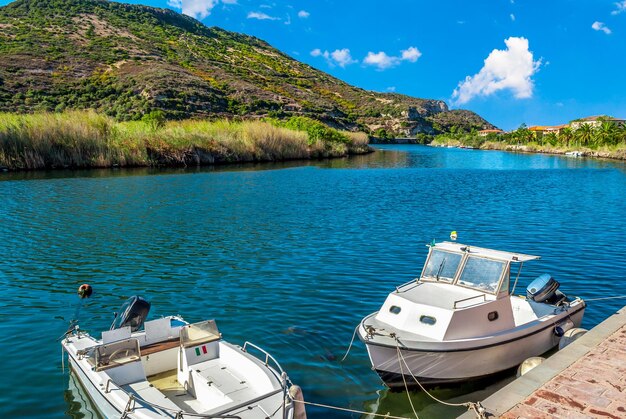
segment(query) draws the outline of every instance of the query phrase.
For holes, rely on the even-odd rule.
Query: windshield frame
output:
[[[432,246],[420,274],[419,281],[428,282],[443,283],[485,293],[485,294],[499,296],[503,291],[503,285],[508,273],[510,281],[510,271],[511,261],[497,258],[487,257],[466,251],[462,252],[458,252],[448,249],[438,249]],[[502,263],[503,267],[499,277],[495,290],[491,291],[484,289],[467,285],[461,284],[460,279],[465,269],[467,262],[471,258],[489,260]],[[436,251],[459,255],[461,259],[458,265],[454,276],[451,280],[443,279],[438,279],[433,276],[424,276],[424,274],[433,254]],[[507,282],[505,289],[506,295],[510,295],[510,287]]]
[[[447,250],[439,249],[431,249],[427,258],[424,264],[422,271],[420,275],[420,279],[423,280],[453,284],[457,277],[459,272],[459,268],[463,265],[464,258],[464,254],[457,252]],[[430,261],[431,261],[435,252],[454,255],[461,256],[455,270],[454,275],[451,277],[429,276],[425,276],[425,273]],[[442,260],[442,265],[439,266],[446,267]],[[441,270],[442,268],[438,268]]]

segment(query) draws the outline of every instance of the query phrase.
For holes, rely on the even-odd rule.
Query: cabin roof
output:
[[[450,242],[444,241],[445,242],[436,243],[434,247],[438,249],[459,252],[465,252],[469,249],[470,254],[476,256],[512,262],[513,263],[519,263],[539,259],[540,256],[529,255],[525,254],[508,252],[472,246],[454,242]]]

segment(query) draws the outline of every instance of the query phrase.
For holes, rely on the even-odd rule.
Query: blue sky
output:
[[[342,0],[144,0],[132,2],[174,9],[195,17],[206,24],[259,37],[293,57],[356,86],[381,92],[392,91],[418,97],[445,100],[451,108],[472,109],[500,128],[513,129],[524,123],[530,125],[563,123],[575,118],[599,114],[626,118],[626,0],[448,0],[432,1],[412,0],[362,1]]]

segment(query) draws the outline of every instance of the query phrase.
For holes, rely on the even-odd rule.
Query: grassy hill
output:
[[[472,112],[449,112],[444,101],[413,98],[405,95],[377,93],[354,87],[292,58],[257,38],[206,26],[194,19],[170,10],[98,0],[19,0],[0,8],[0,111],[27,113],[38,111],[59,111],[73,109],[94,109],[120,120],[136,120],[152,110],[162,110],[169,119],[242,116],[249,118],[268,116],[282,118],[294,115],[307,115],[338,128],[371,132],[384,130],[397,135],[412,135],[419,132],[434,133],[448,130],[450,126],[442,121],[451,121],[463,130],[491,128],[491,124]]]

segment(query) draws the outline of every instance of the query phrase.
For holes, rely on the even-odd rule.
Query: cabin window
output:
[[[397,306],[391,306],[389,310],[392,314],[399,314],[401,311],[401,307]]]
[[[462,258],[463,255],[439,250],[433,250],[431,253],[424,270],[423,277],[426,278],[450,282],[453,280]]]
[[[498,313],[497,311],[493,311],[488,313],[488,320],[490,321],[494,321],[498,319],[499,317]]]
[[[467,260],[459,279],[458,284],[476,289],[493,293],[497,290],[500,279],[505,266],[505,262],[470,256]]]
[[[420,322],[429,325],[435,325],[437,319],[431,316],[422,315],[421,317],[420,315]]]

